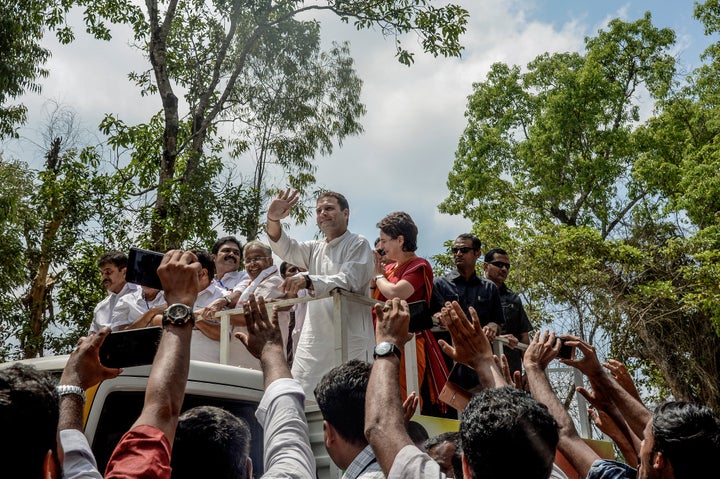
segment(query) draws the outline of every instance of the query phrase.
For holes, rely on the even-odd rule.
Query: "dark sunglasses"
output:
[[[510,263],[508,263],[500,261],[493,261],[488,264],[490,264],[498,268],[502,268],[504,267],[508,269],[508,271],[511,267]]]
[[[459,252],[463,254],[465,254],[474,249],[470,247],[453,247],[449,250],[453,253],[451,254],[456,254]]]

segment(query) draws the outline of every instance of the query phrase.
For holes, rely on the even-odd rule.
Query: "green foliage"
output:
[[[0,162],[0,200],[5,226],[2,239],[0,275],[3,279],[0,289],[0,301],[4,311],[0,336],[6,346],[3,352],[7,357],[31,357],[58,350],[62,342],[51,340],[54,335],[72,334],[76,340],[65,345],[74,345],[78,336],[87,332],[87,315],[92,315],[92,306],[82,314],[67,316],[63,321],[56,321],[55,308],[59,305],[64,315],[64,301],[58,299],[57,292],[66,288],[91,289],[96,285],[88,286],[89,275],[69,286],[64,275],[66,265],[78,255],[78,245],[93,238],[93,225],[98,218],[96,204],[101,204],[105,191],[104,178],[98,173],[99,161],[97,149],[89,147],[80,150],[72,143],[75,117],[70,110],[58,107],[51,112],[45,165],[42,170],[34,172],[25,164],[16,161]],[[77,297],[75,301],[87,301],[86,296]],[[63,138],[56,135],[64,131]]]
[[[518,66],[493,65],[485,82],[475,84],[467,109],[468,124],[460,139],[454,167],[448,177],[449,196],[440,206],[441,211],[471,217],[476,235],[487,240],[486,248],[500,246],[510,251],[514,267],[508,282],[526,298],[530,315],[536,327],[548,322],[555,330],[577,334],[622,361],[634,362],[659,397],[672,395],[716,406],[720,403],[720,338],[718,324],[718,245],[715,237],[720,186],[714,149],[717,75],[714,69],[701,69],[697,82],[673,91],[674,59],[667,53],[674,41],[674,32],[653,27],[649,15],[635,22],[610,21],[608,29],[587,40],[585,54],[543,54],[528,64],[525,73]],[[663,110],[645,124],[640,124],[635,94],[645,88]]]
[[[16,136],[15,128],[26,121],[26,107],[22,105],[13,105],[9,103],[26,92],[40,92],[39,80],[47,76],[48,72],[42,66],[51,53],[40,45],[44,30],[43,15],[45,1],[29,0],[24,1],[10,0],[0,5],[0,49],[3,53],[0,62],[0,138]]]
[[[74,32],[66,22],[67,16],[71,9],[77,6],[83,9],[87,32],[99,39],[107,40],[111,38],[108,23],[142,23],[142,14],[134,3],[121,0],[8,0],[0,4],[0,52],[4,52],[0,61],[0,138],[16,137],[16,128],[26,121],[27,108],[21,104],[9,104],[26,92],[40,93],[41,89],[40,80],[49,74],[44,65],[51,53],[40,45],[46,29],[54,30],[59,42],[66,44],[74,40]]]
[[[97,265],[97,259],[106,249],[95,243],[81,241],[74,247],[72,257],[68,260],[58,279],[60,286],[57,293],[57,299],[60,309],[55,317],[54,328],[46,333],[46,343],[49,350],[60,354],[70,352],[75,346],[79,338],[87,334],[93,319],[93,309],[107,294],[101,283],[101,279]]]

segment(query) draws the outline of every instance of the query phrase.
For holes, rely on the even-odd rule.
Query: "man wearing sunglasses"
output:
[[[446,301],[458,301],[466,315],[470,318],[469,307],[473,307],[477,313],[486,335],[491,342],[500,334],[504,319],[503,312],[498,289],[494,283],[477,274],[476,265],[481,255],[481,241],[475,236],[465,232],[456,238],[450,250],[457,270],[441,277],[435,277],[434,282],[431,309],[434,313],[439,312]]]
[[[484,267],[485,277],[494,283],[498,288],[505,319],[505,323],[502,328],[501,336],[509,340],[509,345],[503,346],[503,352],[507,358],[509,367],[512,375],[516,371],[522,372],[522,365],[523,351],[516,347],[517,343],[529,344],[532,327],[522,304],[520,296],[506,286],[506,280],[511,267],[507,252],[500,248],[495,248],[486,252],[484,259]]]

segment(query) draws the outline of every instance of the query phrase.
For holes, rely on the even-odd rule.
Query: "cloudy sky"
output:
[[[418,52],[414,66],[407,68],[394,59],[394,42],[373,30],[359,32],[330,16],[318,17],[323,26],[323,42],[350,40],[358,74],[364,80],[363,97],[368,112],[362,120],[365,130],[363,135],[349,139],[329,157],[318,157],[318,186],[345,193],[351,205],[350,229],[363,234],[372,242],[378,234],[374,224],[389,212],[403,210],[414,218],[420,230],[418,255],[427,257],[440,252],[444,241],[470,229],[470,222],[461,217],[440,214],[436,207],[447,195],[446,176],[451,169],[458,140],[465,126],[464,111],[473,82],[482,81],[491,64],[497,62],[524,65],[543,52],[582,51],[584,36],[593,36],[612,18],[635,21],[650,10],[655,26],[673,28],[678,36],[676,56],[686,68],[697,66],[699,53],[709,44],[699,23],[692,18],[693,0],[589,1],[565,0],[455,0],[470,12],[468,30],[462,39],[465,49],[460,59],[435,58]],[[5,153],[39,166],[43,152],[34,146],[45,115],[48,100],[60,102],[75,109],[88,136],[97,135],[97,125],[105,113],[114,113],[129,123],[145,120],[160,107],[157,98],[141,99],[137,90],[127,79],[127,72],[144,70],[147,66],[140,55],[128,46],[129,32],[120,28],[111,43],[94,42],[78,31],[78,41],[68,46],[59,46],[49,38],[47,44],[54,54],[47,65],[51,75],[43,83],[42,94],[23,97],[30,109],[30,122],[21,132],[23,139],[5,146]],[[290,234],[299,239],[311,238],[317,230],[314,224],[291,226]],[[411,36],[404,40],[407,46],[417,41]]]

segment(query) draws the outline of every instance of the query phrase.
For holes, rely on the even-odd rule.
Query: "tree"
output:
[[[133,15],[136,11],[132,6],[110,0],[65,0],[61,2],[54,0],[8,0],[0,4],[0,51],[2,55],[0,59],[0,138],[16,137],[16,128],[26,121],[27,109],[23,104],[9,104],[26,92],[41,92],[40,80],[49,74],[43,65],[50,56],[50,52],[40,44],[46,29],[54,30],[59,41],[64,44],[70,43],[74,38],[74,32],[66,22],[68,12],[76,5],[84,9],[86,30],[98,39],[110,39],[110,32],[105,22],[135,22]]]
[[[21,2],[11,0],[0,5],[0,29],[3,33],[0,37],[0,51],[4,52],[0,60],[0,138],[16,136],[15,128],[26,120],[26,108],[20,104],[12,105],[8,103],[27,91],[37,92],[41,89],[37,81],[41,78],[46,77],[48,72],[42,66],[49,56],[49,51],[40,46],[44,28],[43,9],[44,1],[33,1]]]
[[[162,104],[162,112],[154,123],[130,128],[117,119],[108,116],[102,127],[115,145],[135,149],[132,164],[141,174],[125,174],[122,178],[139,177],[153,182],[135,193],[153,191],[151,214],[144,215],[150,222],[149,246],[161,250],[211,234],[214,225],[207,207],[219,207],[213,186],[222,166],[219,154],[224,146],[217,136],[219,124],[228,118],[228,108],[236,101],[239,105],[234,111],[247,113],[247,106],[240,103],[253,88],[257,89],[264,79],[250,76],[253,66],[271,53],[279,56],[268,78],[285,78],[285,86],[299,86],[303,83],[295,74],[303,64],[296,58],[282,58],[282,49],[291,46],[291,40],[304,42],[295,44],[296,51],[307,41],[308,53],[317,42],[314,22],[299,22],[294,17],[303,12],[327,10],[335,13],[345,22],[353,21],[357,29],[379,26],[386,35],[396,36],[397,59],[406,64],[412,63],[413,53],[401,47],[400,36],[410,32],[418,33],[424,50],[435,55],[458,55],[460,51],[459,37],[465,27],[467,12],[454,4],[434,8],[428,0],[362,1],[335,0],[322,5],[293,0],[254,2],[231,1],[172,0],[168,2],[147,1],[144,21],[134,24],[136,42],[147,49],[152,71],[132,75],[145,94],[158,94]],[[268,151],[279,156],[274,160],[290,169],[300,164],[306,173],[313,169],[305,164],[314,153],[328,151],[328,140],[341,141],[344,136],[358,133],[357,117],[363,110],[352,96],[357,80],[349,73],[346,54],[340,49],[327,55],[336,63],[326,68],[324,75],[342,75],[345,91],[340,97],[327,96],[323,100],[333,108],[320,109],[314,126],[309,116],[294,118],[297,109],[282,118],[277,111],[253,111],[251,117],[237,119],[254,125],[259,168],[266,164]],[[275,123],[280,117],[284,124],[267,124],[276,135],[293,131],[299,141],[263,143],[268,140],[257,128],[257,120],[269,114]],[[304,91],[317,96],[300,99],[299,103],[308,109],[321,107],[316,92]],[[313,179],[302,172],[293,179],[307,185]],[[144,133],[161,142],[160,152],[145,147],[154,143]],[[262,199],[263,191],[251,191],[242,198]],[[257,108],[277,108],[279,104],[255,102]],[[185,91],[183,102],[177,97],[176,90]],[[282,69],[295,64],[292,73]],[[259,209],[256,205],[248,210],[253,213]]]
[[[103,177],[97,173],[98,155],[94,148],[78,149],[74,144],[77,127],[74,112],[57,106],[51,113],[48,124],[45,164],[41,171],[34,173],[24,163],[13,161],[0,163],[0,175],[9,181],[3,181],[1,195],[6,223],[4,234],[8,236],[1,252],[3,278],[9,280],[1,285],[0,300],[6,313],[2,332],[6,345],[14,344],[24,358],[32,358],[43,354],[48,348],[48,331],[56,327],[54,310],[55,288],[63,285],[64,266],[78,255],[76,248],[81,238],[89,236],[89,225],[96,215],[95,203],[104,192]],[[90,308],[67,324],[86,332],[91,319]],[[55,347],[68,346],[60,339],[54,342]],[[6,348],[4,354],[14,354],[14,348]]]
[[[440,206],[440,211],[472,217],[475,230],[492,244],[511,249],[517,267],[513,279],[524,291],[539,317],[599,345],[623,361],[638,362],[650,379],[663,378],[657,385],[668,387],[675,396],[719,406],[720,396],[717,389],[720,340],[705,306],[699,309],[696,295],[710,283],[694,283],[703,277],[699,267],[708,242],[686,241],[694,226],[683,220],[691,211],[676,208],[684,204],[661,191],[658,182],[672,183],[673,176],[660,175],[647,162],[657,153],[677,152],[679,136],[670,129],[659,130],[653,120],[640,124],[637,93],[644,89],[657,102],[670,97],[674,76],[674,61],[668,52],[675,39],[673,31],[653,27],[649,13],[631,24],[615,20],[595,37],[587,38],[585,54],[566,53],[541,55],[527,66],[527,71],[501,64],[493,65],[486,81],[475,84],[467,109],[468,125],[460,139],[454,167],[448,177],[449,196]],[[692,341],[702,334],[703,342]],[[684,175],[675,169],[676,179]]]

